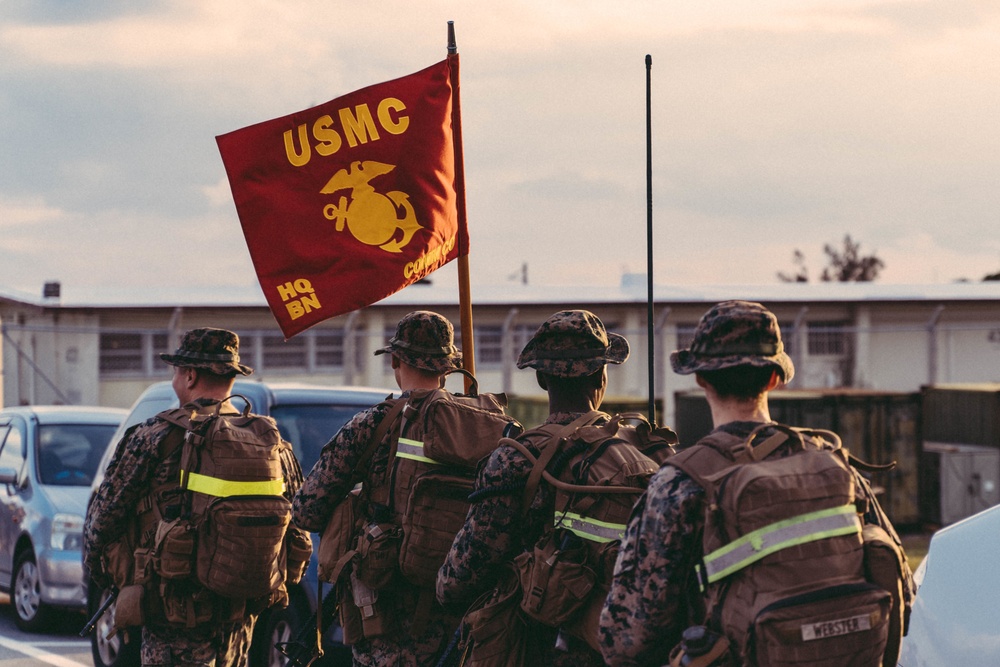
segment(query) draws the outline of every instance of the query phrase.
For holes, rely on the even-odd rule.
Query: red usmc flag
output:
[[[309,109],[216,137],[253,264],[270,308],[286,338],[335,315],[361,308],[391,295],[457,257],[460,246],[467,253],[467,230],[459,227],[452,128],[452,86],[448,59],[409,76],[370,86]]]

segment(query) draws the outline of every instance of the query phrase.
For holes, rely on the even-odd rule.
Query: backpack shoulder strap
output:
[[[597,410],[592,410],[552,433],[551,426],[547,428],[540,427],[531,431],[545,433],[550,436],[538,445],[541,452],[536,460],[518,441],[511,439],[504,439],[515,446],[533,465],[524,489],[522,500],[522,516],[526,515],[546,468],[561,447],[561,443],[571,437],[579,428],[591,425],[603,418],[610,418],[607,414]]]
[[[371,439],[366,445],[358,460],[353,478],[355,479],[366,476],[367,469],[375,450],[389,431],[399,420],[400,416],[407,404],[406,400],[399,398],[394,399],[390,398],[382,403],[390,405],[389,409],[376,428]]]
[[[670,457],[665,464],[681,470],[706,491],[715,487],[708,479],[713,477],[721,471],[726,470],[734,465],[734,461],[728,454],[727,448],[716,447],[714,434],[699,441],[694,445],[684,449]]]

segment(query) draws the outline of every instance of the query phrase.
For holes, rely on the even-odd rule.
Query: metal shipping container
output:
[[[986,384],[971,384],[937,385],[923,387],[923,439],[932,442],[955,443],[1000,448],[1000,383]]]

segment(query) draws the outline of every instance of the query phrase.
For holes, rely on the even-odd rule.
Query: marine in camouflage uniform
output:
[[[670,650],[678,643],[684,628],[701,623],[704,605],[693,573],[702,556],[705,494],[701,487],[686,474],[668,463],[655,474],[633,511],[620,547],[611,589],[600,619],[600,640],[603,656],[610,666],[667,665]],[[767,391],[779,382],[787,383],[794,375],[793,363],[784,350],[776,317],[760,304],[743,301],[726,301],[715,306],[704,315],[696,329],[690,349],[672,352],[671,365],[677,374],[708,373],[724,370],[770,378],[762,392],[757,379],[754,409],[747,413],[751,418],[718,422],[714,432],[724,432],[745,439],[762,423],[770,421],[767,406]],[[893,536],[895,532],[885,519],[871,510],[862,516],[863,523],[880,523]],[[871,488],[859,481],[856,492],[858,498],[866,497]],[[762,438],[773,434],[773,429],[763,429]],[[708,394],[716,418],[712,396]]]
[[[95,582],[103,586],[110,583],[101,557],[106,547],[124,535],[130,523],[137,520],[136,509],[153,488],[179,478],[181,447],[162,460],[159,447],[175,427],[157,415],[142,424],[130,429],[119,443],[88,511],[84,528],[84,561]],[[241,622],[221,624],[203,624],[192,628],[178,627],[152,620],[142,629],[141,658],[143,666],[244,666],[248,664],[250,641],[256,619],[256,613],[246,613]],[[191,392],[184,387],[186,370],[192,369],[223,388],[238,374],[249,375],[253,369],[239,363],[238,335],[223,329],[201,328],[186,332],[175,354],[160,354],[162,360],[174,367],[174,387],[180,398]],[[302,483],[302,472],[289,446],[282,459],[286,498],[291,499]],[[204,407],[217,404],[222,396],[193,398],[187,405]],[[230,602],[220,598],[218,604],[230,610]]]
[[[324,530],[336,506],[358,481],[363,481],[363,488],[377,488],[386,482],[394,432],[388,431],[373,452],[366,480],[359,480],[354,477],[361,455],[390,409],[389,403],[381,403],[354,416],[323,448],[317,461],[293,502],[293,523],[304,529],[320,533]],[[366,667],[387,666],[414,667],[433,666],[459,623],[460,616],[445,610],[435,602],[431,591],[422,592],[430,606],[421,602],[421,590],[403,579],[398,573],[392,584],[379,592],[379,602],[389,606],[381,609],[394,628],[382,636],[364,639],[352,645],[354,665]],[[429,311],[415,311],[403,317],[388,345],[374,354],[391,354],[397,382],[402,390],[401,398],[407,398],[413,389],[438,387],[446,372],[461,367],[462,354],[454,345],[454,328],[445,317]],[[415,386],[410,378],[419,377],[426,387]]]
[[[555,489],[549,484],[540,484],[526,514],[522,514],[522,492],[534,465],[511,445],[500,444],[478,471],[470,512],[437,576],[437,599],[444,604],[463,608],[498,583],[497,578],[519,554],[531,550],[553,520],[555,509]],[[629,345],[622,336],[608,332],[595,314],[583,309],[557,312],[541,325],[519,356],[517,368],[535,368],[540,386],[547,389],[546,376],[558,378],[582,378],[600,373],[599,387],[589,399],[589,405],[576,404],[570,411],[554,404],[550,393],[550,412],[545,424],[567,425],[601,404],[607,379],[606,363],[621,364],[629,355]],[[539,634],[538,642],[545,649],[533,664],[567,666],[603,665],[602,657],[582,641],[566,634],[559,637],[557,629],[535,624],[530,630]],[[518,438],[537,457],[541,453],[530,440]],[[557,638],[564,648],[556,648]]]

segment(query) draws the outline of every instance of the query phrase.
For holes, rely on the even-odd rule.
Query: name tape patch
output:
[[[869,615],[859,615],[851,617],[815,623],[802,624],[801,629],[803,641],[808,641],[870,630],[871,624]]]

